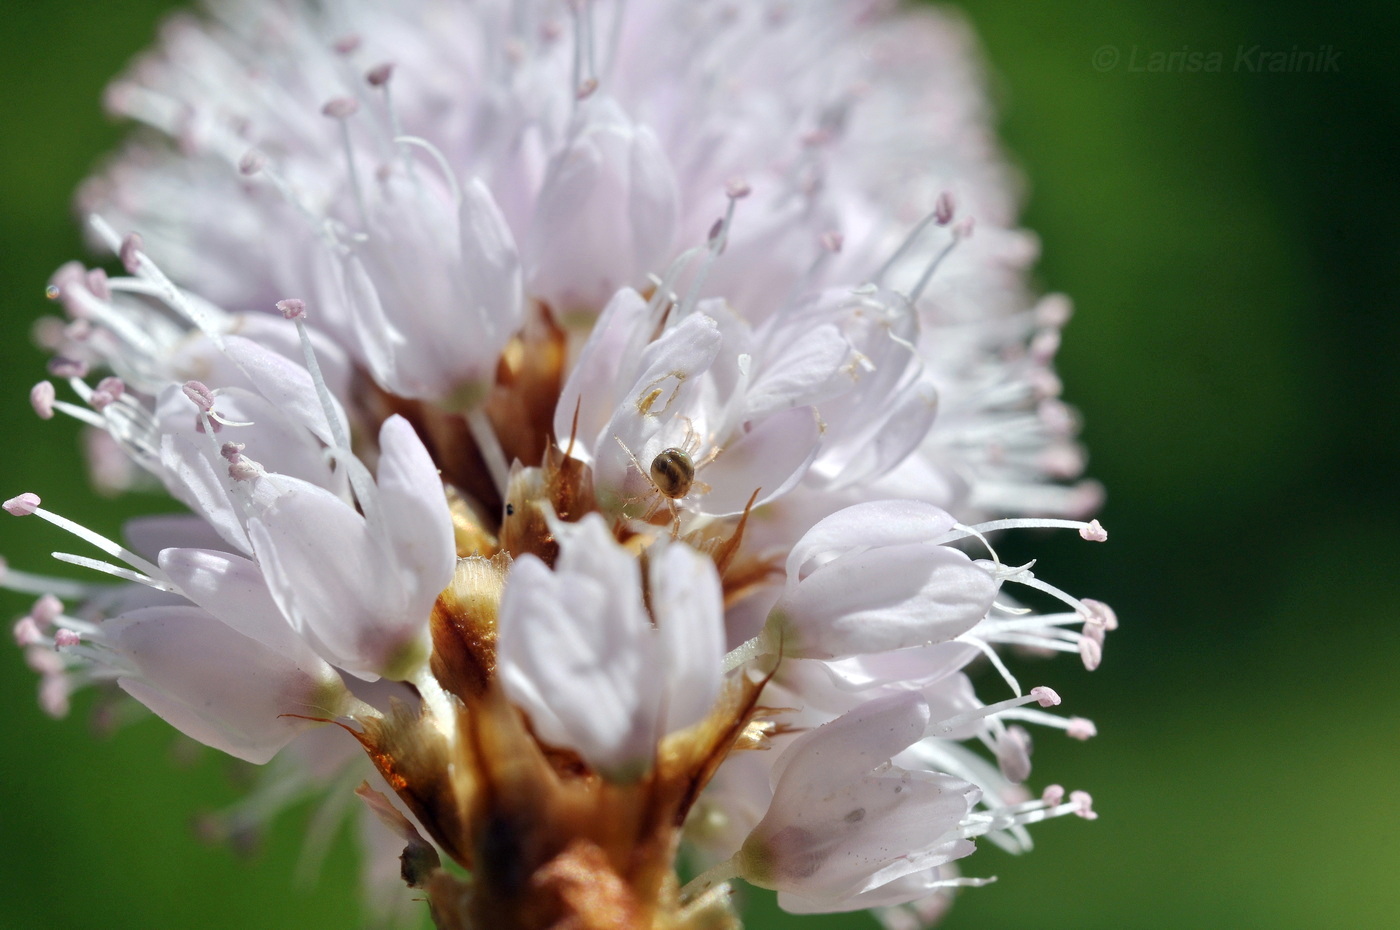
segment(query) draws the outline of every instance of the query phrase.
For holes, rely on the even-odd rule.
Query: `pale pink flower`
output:
[[[935,919],[958,887],[986,884],[956,871],[980,837],[1016,852],[1029,848],[1028,824],[1070,814],[1095,816],[1083,792],[1031,794],[1032,724],[1087,739],[1093,723],[1059,713],[1050,687],[1021,688],[1005,654],[1069,652],[1092,670],[1117,617],[998,557],[994,534],[1027,527],[1072,529],[1103,542],[1096,503],[1052,361],[1070,311],[1063,297],[1034,298],[1025,281],[1035,242],[1016,228],[1014,182],[995,149],[971,37],[950,15],[858,0],[746,4],[422,0],[312,4],[222,0],[205,19],[180,15],[108,94],[110,108],[149,126],[80,193],[93,242],[121,261],[123,275],[65,264],[49,285],[66,318],[39,328],[53,361],[29,396],[37,417],[80,420],[104,488],[161,485],[189,514],[132,521],[118,542],[18,494],[4,509],[56,523],[102,555],[55,554],[110,578],[82,584],[7,569],[4,586],[40,598],[12,630],[56,716],[76,687],[118,687],[197,741],[268,768],[249,799],[205,826],[236,838],[294,798],[361,787],[373,909],[403,915],[425,896],[444,925],[555,925],[611,913],[661,914],[677,928],[729,920],[724,882],[743,877],[798,913],[874,908],[896,930]],[[684,844],[708,870],[680,889],[671,859]],[[405,889],[386,887],[384,867],[406,843]],[[966,669],[982,656],[994,670],[980,697]],[[1029,610],[1016,597],[1027,587],[1061,607]],[[440,865],[444,856],[474,874],[469,886]],[[571,898],[568,883],[582,874],[595,894]]]

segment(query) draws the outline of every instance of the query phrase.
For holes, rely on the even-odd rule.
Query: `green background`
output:
[[[1394,669],[1400,654],[1396,474],[1398,225],[1395,51],[1400,9],[1386,1],[1331,8],[1304,2],[981,2],[966,5],[989,53],[1006,143],[1030,182],[1026,223],[1043,237],[1042,284],[1073,295],[1078,309],[1060,359],[1068,397],[1085,413],[1092,474],[1108,485],[1108,546],[1086,546],[1069,535],[1027,541],[1045,575],[1069,590],[1113,603],[1123,623],[1093,676],[1066,660],[1044,669],[1071,711],[1094,717],[1102,735],[1086,744],[1040,735],[1037,776],[1093,791],[1102,819],[1044,824],[1034,854],[1017,860],[987,848],[968,863],[973,874],[999,874],[998,885],[961,894],[945,928],[1400,927],[1400,701]],[[64,723],[43,718],[18,652],[0,653],[0,928],[356,926],[354,854],[342,843],[317,886],[295,887],[291,877],[304,812],[284,819],[251,860],[192,839],[192,816],[239,796],[227,767],[210,756],[189,761],[155,721],[94,739],[83,700]],[[109,532],[158,500],[101,501],[85,488],[72,425],[36,423],[24,397],[44,363],[24,337],[50,270],[82,250],[68,204],[71,189],[123,132],[100,116],[100,88],[149,38],[167,2],[5,4],[0,24],[0,305],[6,337],[0,344],[0,495],[34,489],[56,508]],[[1237,48],[1337,48],[1338,73],[1246,74],[1234,69]],[[21,567],[42,570],[56,533],[0,518],[0,550]],[[1133,49],[1141,63],[1153,52],[1222,52],[1223,73],[1132,72]],[[809,928],[874,926],[858,915],[793,921]],[[25,599],[3,596],[6,616],[23,612]]]

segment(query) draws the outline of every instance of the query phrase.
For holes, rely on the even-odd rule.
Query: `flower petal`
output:
[[[103,634],[112,649],[130,663],[135,673],[118,678],[121,687],[189,737],[250,762],[263,764],[292,739],[316,722],[285,715],[334,716],[349,697],[338,677],[317,668],[307,668],[279,652],[238,633],[196,607],[158,607],[134,611],[103,623]]]

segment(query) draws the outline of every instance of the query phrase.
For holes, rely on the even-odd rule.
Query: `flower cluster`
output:
[[[954,867],[980,836],[1014,851],[1030,847],[1026,825],[1063,814],[1094,817],[1087,793],[1028,789],[1032,724],[1091,737],[1091,722],[1057,714],[1053,689],[1020,687],[1002,653],[1070,651],[1096,667],[1114,614],[1000,560],[988,537],[1016,527],[1062,527],[1101,542],[1096,485],[1073,482],[1084,465],[1051,363],[1069,310],[1062,297],[1033,301],[1022,279],[1035,247],[1014,225],[1014,187],[991,138],[970,36],[953,16],[858,0],[755,4],[425,0],[313,4],[249,0],[170,20],[158,47],[109,89],[111,109],[148,126],[79,195],[94,243],[119,259],[123,274],[67,264],[48,288],[67,316],[41,327],[53,376],[30,392],[39,417],[64,413],[86,425],[95,479],[111,489],[160,484],[189,513],[133,521],[119,543],[49,510],[28,491],[3,506],[56,524],[106,555],[55,554],[112,580],[82,584],[9,570],[4,585],[40,596],[14,633],[41,678],[41,704],[62,715],[74,687],[115,685],[188,736],[267,770],[260,788],[210,829],[247,830],[292,798],[361,785],[378,908],[412,906],[383,862],[403,848],[402,877],[441,927],[705,927],[733,925],[731,881],[769,888],[795,913],[873,908],[895,929],[932,921],[964,879]],[[996,701],[978,699],[966,670],[985,658]],[[681,848],[700,875],[682,887],[675,870]]]

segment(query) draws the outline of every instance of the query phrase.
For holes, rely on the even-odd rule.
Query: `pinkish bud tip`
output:
[[[276,308],[286,319],[291,320],[305,318],[305,302],[297,298],[289,298],[278,301],[276,304]]]
[[[1051,784],[1044,789],[1041,799],[1048,806],[1058,806],[1063,800],[1066,794],[1065,790],[1061,785],[1055,784]]]
[[[3,509],[12,515],[21,516],[33,514],[41,504],[41,500],[38,495],[31,492],[25,492],[4,502]]]
[[[53,356],[46,365],[48,372],[56,377],[67,378],[82,378],[88,373],[88,366],[86,362],[62,356]]]
[[[250,460],[240,456],[235,460],[230,460],[228,471],[229,477],[236,481],[248,481],[258,477],[261,473],[259,466]]]
[[[336,53],[343,55],[348,55],[353,53],[359,49],[362,43],[360,36],[352,33],[335,40],[332,47]]]
[[[1037,322],[1040,326],[1054,328],[1063,328],[1068,322],[1072,315],[1073,306],[1069,298],[1062,294],[1051,294],[1044,297],[1035,308],[1035,314]]]
[[[42,639],[42,633],[34,618],[26,616],[16,622],[13,628],[13,634],[16,645],[21,648],[25,648],[38,644]]]
[[[212,409],[214,402],[214,396],[208,387],[199,381],[191,380],[183,385],[182,390],[189,399],[204,412],[208,412]]]
[[[1108,538],[1108,534],[1097,519],[1090,521],[1088,525],[1080,529],[1079,533],[1082,538],[1088,541],[1099,542],[1105,542]]]
[[[69,647],[78,645],[81,640],[80,634],[72,630],[66,629],[58,629],[54,635],[55,647]]]
[[[1093,638],[1085,636],[1079,640],[1079,651],[1086,670],[1093,671],[1100,665],[1102,658],[1102,645]]]
[[[53,405],[56,398],[56,390],[50,381],[40,381],[31,388],[29,395],[30,404],[34,411],[40,418],[45,420],[52,419],[54,415]]]
[[[358,102],[352,98],[346,97],[331,98],[322,108],[323,115],[336,119],[342,119],[347,118],[355,114],[359,108]]]
[[[946,226],[951,222],[955,214],[955,201],[950,192],[941,192],[937,199],[934,212],[935,220],[939,226]]]
[[[819,240],[822,248],[833,254],[840,253],[844,244],[844,236],[841,232],[835,231],[829,231],[822,234]]]
[[[1099,623],[1108,631],[1116,630],[1119,624],[1116,614],[1110,606],[1100,600],[1089,598],[1085,598],[1080,601],[1091,613],[1090,620]]]
[[[107,274],[103,268],[92,268],[86,274],[86,283],[89,290],[100,300],[108,301],[112,298]]]
[[[1090,719],[1079,717],[1074,717],[1069,720],[1066,730],[1067,735],[1077,740],[1087,740],[1097,735],[1096,725]]]
[[[63,603],[58,597],[52,594],[44,594],[36,601],[31,610],[30,615],[35,621],[45,627],[50,625],[63,613]]]
[[[600,82],[595,78],[590,77],[580,83],[576,91],[576,99],[581,101],[586,99],[596,92]]]
[[[729,180],[726,184],[726,196],[732,199],[741,199],[747,197],[752,193],[752,189],[749,183],[743,178],[736,178]]]
[[[1076,814],[1086,820],[1094,820],[1098,818],[1098,814],[1093,809],[1093,798],[1087,791],[1072,791],[1069,796],[1070,802],[1076,805]]]
[[[241,157],[237,168],[243,176],[253,176],[260,172],[266,164],[266,155],[255,149],[251,149]]]
[[[1044,686],[1039,686],[1031,689],[1030,696],[1039,703],[1041,707],[1050,707],[1059,705],[1062,702],[1060,696],[1051,688]]]
[[[228,441],[221,446],[220,452],[221,456],[231,463],[238,461],[242,452],[247,447],[243,443]]]
[[[386,62],[378,65],[369,70],[366,75],[366,80],[371,86],[378,87],[387,84],[392,76],[395,66],[392,62]]]
[[[123,239],[119,249],[119,257],[123,266],[130,275],[137,275],[140,269],[144,247],[143,240],[139,233],[132,232]]]
[[[113,399],[119,399],[125,393],[125,384],[119,377],[111,376],[107,376],[100,380],[96,389],[112,396]]]

